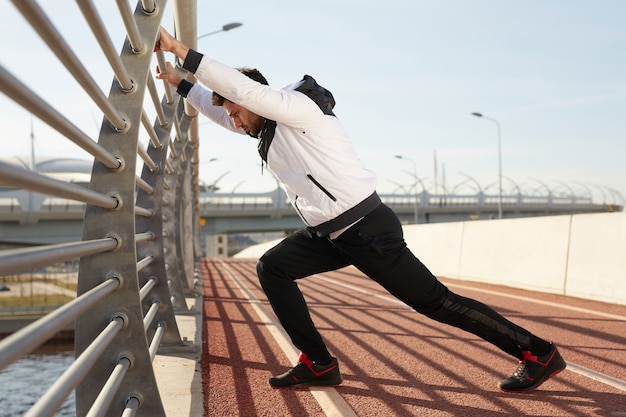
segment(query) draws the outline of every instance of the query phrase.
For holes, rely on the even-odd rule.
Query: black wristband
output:
[[[194,84],[185,79],[183,79],[179,84],[176,91],[179,94],[183,97],[186,98],[189,93],[190,89],[192,88]]]
[[[184,61],[183,65],[183,69],[184,69],[192,73],[195,73],[204,55],[192,49],[189,49]]]

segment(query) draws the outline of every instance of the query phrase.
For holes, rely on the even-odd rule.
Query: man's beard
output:
[[[259,138],[258,137],[262,130],[265,124],[265,119],[260,117],[259,118],[255,120],[253,124],[251,125],[249,130],[246,133],[250,136],[255,138]]]

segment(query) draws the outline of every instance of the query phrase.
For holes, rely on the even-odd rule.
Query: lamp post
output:
[[[491,121],[495,123],[497,127],[498,137],[498,185],[498,218],[502,220],[502,163],[501,140],[501,131],[499,122],[495,119],[485,116],[481,113],[477,112],[473,112],[471,115],[485,119]]]
[[[406,160],[412,163],[413,167],[413,172],[415,183],[414,182],[415,191],[414,189],[415,194],[414,213],[414,223],[418,225],[418,216],[419,198],[417,186],[418,181],[416,165],[415,161],[409,158],[404,157],[401,155],[395,155],[395,158],[400,159]]]
[[[233,29],[234,29],[243,25],[242,23],[234,22],[223,25],[221,29],[211,32],[203,34],[197,37],[197,40],[200,40],[202,38],[215,34]]]

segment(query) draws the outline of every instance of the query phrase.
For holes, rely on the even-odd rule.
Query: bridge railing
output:
[[[474,194],[435,194],[427,192],[416,194],[380,194],[381,200],[392,208],[409,208],[414,207],[416,203],[422,209],[432,209],[444,207],[464,207],[476,209],[496,209],[500,197],[496,194],[487,194],[482,192]],[[199,199],[201,212],[226,211],[234,209],[243,210],[249,210],[273,208],[283,208],[289,206],[286,195],[282,192],[271,191],[263,193],[200,193]],[[502,204],[509,207],[520,207],[540,205],[548,209],[567,205],[573,208],[580,207],[595,207],[597,211],[605,211],[606,203],[594,203],[591,197],[571,195],[563,196],[557,196],[549,194],[541,195],[506,194],[502,196]]]
[[[153,49],[166,8],[165,0],[141,0],[133,11],[127,0],[116,1],[127,37],[118,53],[106,28],[94,3],[89,0],[77,0],[78,6],[111,66],[113,80],[109,94],[104,94],[51,20],[34,0],[14,0],[13,4],[104,114],[98,140],[92,139],[15,75],[0,65],[0,90],[8,97],[94,157],[90,185],[86,187],[0,162],[0,184],[22,190],[31,198],[44,193],[52,201],[69,200],[68,206],[85,205],[81,241],[4,250],[0,251],[0,277],[75,259],[80,259],[76,298],[0,341],[0,369],[31,353],[63,329],[75,324],[75,360],[25,415],[30,416],[51,416],[75,390],[77,416],[164,416],[164,410],[151,363],[160,347],[187,351],[195,347],[180,337],[175,314],[190,313],[184,298],[194,296],[199,252],[198,225],[197,137],[193,137],[195,114],[164,82],[162,100],[153,77]],[[195,2],[178,1],[175,6],[175,25],[195,33]],[[151,101],[157,119],[151,124],[145,107]],[[139,142],[140,131],[146,133],[151,141],[145,149]],[[163,70],[165,60],[161,52],[156,59]]]

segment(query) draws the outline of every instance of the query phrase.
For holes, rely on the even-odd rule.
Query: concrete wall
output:
[[[598,215],[574,216],[572,223],[567,272],[565,285],[567,294],[578,297],[588,298],[620,304],[626,304],[626,213],[614,213]]]
[[[405,237],[410,249],[438,276],[497,284],[626,305],[626,213],[605,213],[469,222],[405,226]]]
[[[457,279],[477,281],[626,305],[626,213],[614,213],[590,214],[428,224],[404,226],[405,238],[410,249],[435,275]],[[247,249],[239,253],[237,257],[258,257],[278,241],[273,241]]]

